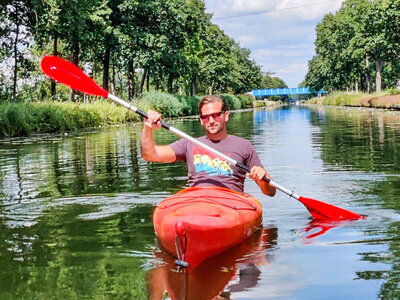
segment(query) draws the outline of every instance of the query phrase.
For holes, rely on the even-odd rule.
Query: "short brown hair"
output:
[[[223,112],[226,111],[226,104],[222,97],[215,95],[206,95],[208,96],[204,96],[200,101],[198,106],[199,110],[200,115],[201,114],[201,110],[204,105],[209,103],[216,102],[220,102],[222,105],[222,110]]]

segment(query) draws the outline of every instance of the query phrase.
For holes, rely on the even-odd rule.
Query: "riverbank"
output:
[[[89,103],[85,104],[80,102],[58,102],[50,101],[40,102],[18,103],[7,102],[0,104],[0,139],[16,137],[21,137],[39,133],[56,133],[80,130],[101,126],[114,125],[130,122],[136,122],[141,120],[141,117],[135,113],[123,107],[106,100],[95,98],[91,98]],[[168,94],[160,92],[151,92],[143,94],[140,99],[136,99],[132,104],[145,111],[149,109],[154,109],[162,113],[164,117],[173,117],[192,116],[198,114],[198,103],[201,97],[197,96],[180,96]],[[229,110],[249,109],[255,107],[276,105],[278,102],[266,101],[255,101],[253,97],[249,95],[238,95],[222,94]]]
[[[385,92],[369,94],[363,93],[352,93],[334,92],[325,97],[315,98],[304,102],[306,104],[328,105],[337,106],[369,107],[374,108],[391,109],[400,110],[400,92],[395,95],[396,91],[392,90],[391,93]]]

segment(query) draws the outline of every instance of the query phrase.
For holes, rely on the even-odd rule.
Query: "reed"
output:
[[[133,121],[138,121],[139,117],[134,113],[129,111],[110,102],[100,101],[95,101],[89,104],[69,102],[43,102],[21,103],[4,103],[0,105],[0,138],[30,135],[33,133],[44,133],[59,132],[75,130],[91,127],[97,127],[100,125],[110,125]]]
[[[89,97],[91,101],[87,104],[69,101],[19,102],[14,103],[6,102],[0,104],[0,138],[22,136],[26,136],[35,133],[47,133],[71,131],[87,128],[108,125],[114,125],[129,122],[140,121],[140,117],[136,114],[110,101],[93,97]],[[154,109],[161,112],[166,117],[174,117],[192,115],[198,114],[198,103],[201,97],[197,96],[177,96],[161,92],[152,91],[144,93],[140,98],[133,101],[134,105],[145,111],[149,109]],[[241,95],[237,97],[229,94],[223,94],[222,96],[227,103],[227,107],[232,110],[249,107],[253,107],[252,97],[248,95]]]
[[[364,106],[363,100],[386,95],[386,92],[367,94],[369,93],[351,93],[335,91],[330,93],[325,97],[317,98],[313,98],[305,102],[308,104],[333,105],[331,106]]]

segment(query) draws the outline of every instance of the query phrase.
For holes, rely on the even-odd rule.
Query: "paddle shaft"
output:
[[[250,172],[250,169],[245,165],[237,161],[215,149],[201,142],[197,139],[189,135],[174,127],[163,121],[161,121],[161,126],[166,129],[175,134],[201,147],[206,149],[222,158],[232,164],[240,168],[248,173]],[[141,110],[133,105],[110,93],[109,93],[107,97],[108,98],[119,104],[136,113],[145,118],[147,118],[147,113]],[[264,176],[263,180],[267,182],[272,186],[276,188],[286,194],[298,200],[300,196],[287,189],[268,178]]]

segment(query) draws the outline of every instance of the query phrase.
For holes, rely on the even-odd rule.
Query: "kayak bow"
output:
[[[163,247],[177,258],[176,264],[181,267],[187,267],[194,268],[207,259],[228,249],[244,241],[260,228],[262,219],[262,207],[258,200],[248,194],[244,194],[221,187],[191,187],[183,190],[174,195],[163,200],[156,208],[153,216],[155,232]]]

